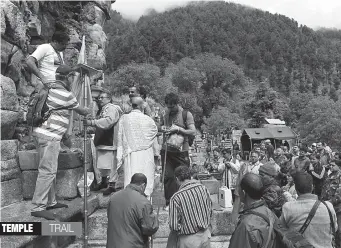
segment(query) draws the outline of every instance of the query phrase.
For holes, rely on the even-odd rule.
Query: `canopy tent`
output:
[[[241,140],[242,149],[245,151],[251,151],[252,148],[254,143],[259,143],[260,140],[268,139],[272,140],[275,145],[276,141],[274,140],[290,140],[295,139],[298,137],[297,136],[289,127],[285,126],[279,126],[277,127],[255,128],[250,128],[244,129],[242,133]]]

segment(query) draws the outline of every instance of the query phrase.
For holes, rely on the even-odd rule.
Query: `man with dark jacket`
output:
[[[240,219],[234,232],[232,235],[229,246],[231,248],[255,248],[262,247],[267,248],[274,247],[275,243],[275,233],[271,225],[274,225],[278,220],[272,211],[267,207],[265,202],[261,198],[263,185],[260,176],[253,173],[246,173],[241,182],[241,188],[245,193],[244,210],[240,214]],[[269,220],[270,224],[264,218],[250,212],[252,211],[264,215]]]
[[[124,189],[112,195],[108,205],[107,214],[108,218],[107,241],[107,248],[148,248],[149,243],[148,241],[149,237],[153,235],[157,231],[159,226],[157,216],[153,213],[153,209],[151,204],[144,193],[147,183],[147,177],[141,173],[137,173],[132,176],[130,184]]]
[[[118,137],[117,139],[118,129],[117,124],[119,119],[123,112],[119,106],[111,103],[112,99],[111,95],[107,92],[102,92],[98,98],[98,102],[100,107],[100,111],[98,112],[96,120],[84,120],[84,124],[96,127],[94,142],[96,147],[97,163],[94,165],[96,173],[101,175],[96,177],[97,185],[93,189],[94,191],[106,188],[103,192],[103,195],[109,195],[115,191],[115,181],[117,181],[117,175],[116,171],[117,167],[117,161],[116,157],[117,153],[117,145]],[[109,175],[109,184],[107,184],[107,178]]]

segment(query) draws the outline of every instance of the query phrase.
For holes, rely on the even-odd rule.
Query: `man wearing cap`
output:
[[[56,74],[56,81],[51,85],[46,102],[51,114],[47,120],[39,127],[33,128],[33,135],[36,140],[39,155],[40,159],[38,169],[38,175],[34,195],[32,200],[33,208],[31,211],[32,216],[45,218],[50,220],[54,219],[53,213],[46,210],[57,208],[66,207],[68,206],[57,202],[55,196],[56,178],[58,163],[58,158],[60,150],[60,142],[63,136],[66,132],[69,124],[70,110],[74,110],[79,114],[84,116],[90,114],[90,110],[87,108],[82,108],[73,94],[70,89],[72,80],[73,70],[69,66],[64,65],[57,67]]]
[[[341,165],[340,161],[331,160],[330,164],[330,168],[331,172],[327,178],[326,179],[322,189],[322,193],[321,196],[322,200],[331,202],[333,205],[336,213],[338,226],[339,227],[337,232],[336,233],[336,247],[341,247]]]
[[[262,165],[259,169],[259,175],[261,178],[263,185],[263,198],[265,201],[269,209],[273,211],[276,215],[277,217],[281,217],[282,207],[285,203],[285,199],[283,195],[283,192],[276,178],[278,175],[278,170],[277,170],[275,162],[271,161],[270,161]]]
[[[152,146],[158,130],[154,120],[148,116],[142,113],[143,98],[139,97],[132,97],[132,106],[133,110],[128,114],[123,115],[119,121],[118,128],[117,160],[117,165],[118,171],[123,168],[124,174],[124,187],[129,184],[131,176],[135,173],[142,173],[146,175],[147,179],[147,184],[145,193],[149,198],[152,193],[154,186],[154,178],[155,168],[153,148]]]
[[[117,124],[119,119],[123,112],[119,106],[111,103],[112,99],[111,94],[107,92],[103,92],[98,96],[98,101],[100,109],[96,120],[84,120],[84,124],[96,127],[94,142],[96,149],[97,158],[96,169],[98,169],[100,175],[97,180],[97,184],[94,188],[95,191],[103,188],[107,188],[103,193],[103,195],[109,195],[115,191],[115,182],[117,178],[116,167],[117,169],[117,162],[116,157],[118,128]],[[107,178],[109,175],[109,183],[107,186]],[[100,182],[100,176],[102,177]]]

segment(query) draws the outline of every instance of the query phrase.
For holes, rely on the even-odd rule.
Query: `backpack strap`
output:
[[[271,222],[268,216],[262,213],[255,211],[250,210],[252,211],[248,211],[244,214],[252,214],[258,216],[262,218],[267,222],[270,227],[269,228],[268,237],[266,242],[264,246],[262,247],[267,248],[271,238],[271,234],[274,228],[273,226],[273,222]]]
[[[315,214],[317,209],[321,202],[318,200],[317,199],[313,207],[309,213],[309,214],[305,222],[299,231],[302,235],[303,234],[313,218]]]
[[[64,61],[59,52],[50,44],[53,49],[58,57],[59,60],[61,64],[59,65],[64,65]]]
[[[182,114],[183,121],[186,129],[188,128],[187,125],[187,115],[188,111],[183,109]]]
[[[336,233],[335,227],[334,220],[332,216],[332,214],[327,204],[325,203],[327,202],[321,201],[326,207],[327,208],[330,219],[331,225],[332,234],[335,236],[335,231]]]

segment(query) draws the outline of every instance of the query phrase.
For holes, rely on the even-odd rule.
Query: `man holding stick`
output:
[[[179,106],[179,97],[174,93],[168,93],[165,98],[165,102],[167,106],[167,109],[163,117],[160,122],[159,131],[166,133],[165,138],[173,136],[181,142],[176,146],[170,146],[167,139],[164,139],[164,143],[161,152],[161,157],[163,162],[164,178],[164,187],[166,203],[165,210],[168,210],[168,206],[171,198],[178,188],[174,175],[174,170],[178,167],[183,165],[188,167],[190,166],[189,153],[189,147],[188,136],[195,136],[195,128],[193,115],[189,111],[185,111],[182,107]]]

